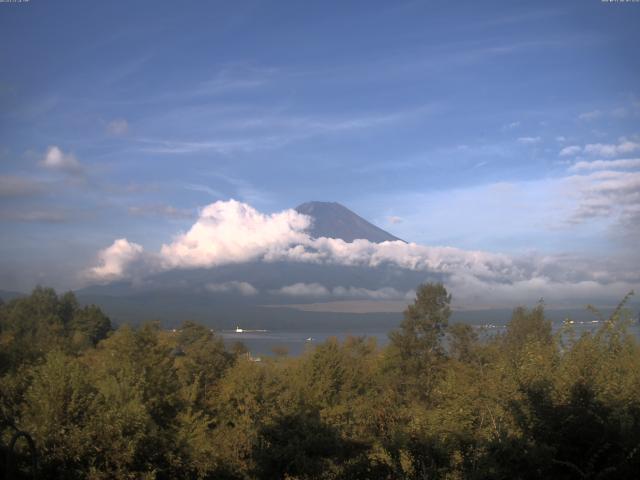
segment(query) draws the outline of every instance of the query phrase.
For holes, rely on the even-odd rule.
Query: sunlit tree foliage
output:
[[[40,478],[89,479],[127,478],[170,479],[535,479],[636,478],[640,468],[640,343],[627,329],[631,318],[623,301],[609,318],[603,318],[598,330],[577,336],[569,323],[559,332],[553,332],[542,303],[531,309],[516,307],[503,334],[481,339],[471,325],[449,324],[451,297],[442,284],[421,284],[398,329],[391,333],[388,346],[381,348],[370,338],[330,339],[295,358],[281,353],[256,362],[242,345],[225,346],[220,337],[207,328],[187,321],[174,333],[152,323],[113,330],[109,319],[97,306],[81,306],[72,292],[59,296],[51,289],[37,287],[30,296],[0,304],[0,467],[4,473],[7,458],[13,462],[15,478],[27,474],[31,454],[25,442],[17,443],[12,454],[5,452],[17,431],[27,433],[37,447]]]

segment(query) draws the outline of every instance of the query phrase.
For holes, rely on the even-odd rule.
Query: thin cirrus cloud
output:
[[[244,153],[281,148],[292,143],[322,136],[335,135],[374,128],[419,118],[433,112],[432,104],[409,109],[352,116],[322,117],[286,115],[262,115],[250,112],[241,118],[231,118],[223,122],[217,137],[212,139],[210,133],[203,140],[188,140],[145,137],[137,139],[139,145],[138,150],[147,153],[170,154],[187,154],[203,152],[211,152],[223,155],[228,155],[240,152]],[[228,129],[232,130],[233,135],[229,135]]]
[[[91,281],[104,282],[173,269],[212,268],[223,265],[255,261],[284,262],[375,267],[390,265],[400,269],[438,274],[453,288],[455,293],[473,299],[489,298],[495,293],[507,297],[521,288],[520,296],[543,292],[552,297],[561,291],[579,293],[583,287],[591,291],[598,285],[614,290],[617,296],[640,284],[639,275],[622,270],[593,269],[593,263],[563,262],[556,258],[535,256],[519,257],[481,251],[466,250],[450,247],[436,247],[400,242],[373,243],[366,240],[345,241],[334,238],[312,238],[305,232],[312,219],[291,209],[271,214],[263,214],[247,204],[231,200],[216,202],[204,208],[191,228],[163,245],[159,252],[145,252],[142,246],[120,238],[98,254],[99,264],[88,271]],[[290,296],[335,297],[381,299],[405,298],[409,294],[392,289],[368,290],[355,287],[336,287],[332,289],[316,283],[283,286],[277,293]],[[595,181],[603,197],[626,181],[627,192],[636,180],[625,177],[616,178],[602,174],[570,177],[580,192],[580,182]],[[244,291],[238,284],[220,284],[208,288],[217,291]],[[581,205],[587,205],[590,199],[584,198]]]

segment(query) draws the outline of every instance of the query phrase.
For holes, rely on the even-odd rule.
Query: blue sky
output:
[[[265,213],[277,212],[309,200],[338,201],[398,236],[417,243],[512,254],[537,252],[639,260],[633,246],[640,217],[637,163],[593,164],[640,158],[640,3],[609,3],[598,0],[511,2],[260,2],[51,2],[35,1],[0,5],[0,206],[0,289],[28,289],[38,282],[66,289],[80,284],[78,273],[95,262],[97,252],[122,237],[155,251],[194,223],[201,208],[217,200],[238,199]]]

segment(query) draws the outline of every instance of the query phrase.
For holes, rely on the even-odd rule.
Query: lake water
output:
[[[363,336],[375,338],[378,345],[383,346],[388,343],[388,333],[398,326],[390,324],[388,328],[370,329],[336,329],[324,331],[294,330],[251,331],[238,333],[232,330],[218,332],[229,347],[236,342],[242,342],[254,356],[274,355],[274,349],[286,349],[289,355],[300,355],[308,348],[321,343],[334,336],[342,341],[349,336]],[[492,323],[464,322],[471,324],[481,337],[491,336],[504,331],[507,320],[503,318],[500,322]],[[601,321],[590,318],[575,320],[571,325],[578,338],[583,332],[594,331],[602,325]],[[630,331],[640,338],[640,324],[636,321],[630,326]],[[553,331],[558,331],[563,325],[564,320],[552,320]]]

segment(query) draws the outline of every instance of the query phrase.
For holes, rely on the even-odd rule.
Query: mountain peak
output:
[[[312,237],[322,237],[339,238],[351,243],[354,239],[365,239],[375,243],[380,243],[386,241],[403,241],[374,225],[339,203],[333,202],[311,201],[299,205],[295,210],[300,213],[313,218],[313,225],[307,230]]]

